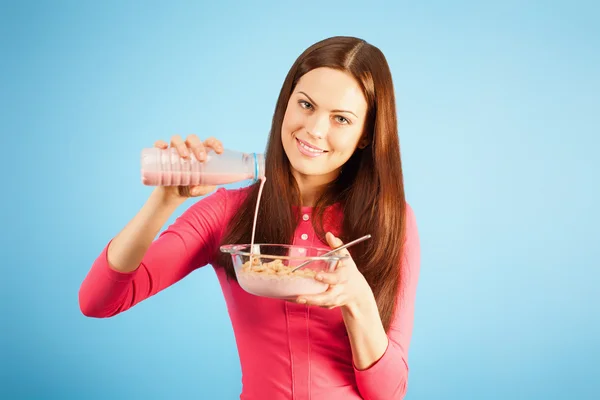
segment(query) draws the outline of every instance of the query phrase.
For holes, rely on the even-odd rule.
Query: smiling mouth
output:
[[[296,138],[296,140],[300,150],[305,154],[314,156],[326,153],[328,151],[324,150],[323,150],[311,145],[304,141],[300,139]]]

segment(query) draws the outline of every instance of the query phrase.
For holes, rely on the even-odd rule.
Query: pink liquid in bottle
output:
[[[199,185],[212,186],[229,184],[246,180],[259,179],[264,173],[264,158],[262,154],[244,153],[225,149],[222,154],[218,154],[211,150],[207,154],[206,161],[199,161],[192,155],[187,159],[180,157],[176,149],[172,148],[166,149],[151,148],[142,150],[141,161],[141,178],[143,185],[154,186],[184,186]]]

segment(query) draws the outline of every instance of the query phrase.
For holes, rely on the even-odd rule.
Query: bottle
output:
[[[190,159],[181,158],[175,148],[162,149],[156,148],[144,148],[141,154],[141,168],[142,184],[149,186],[175,186],[204,185],[208,186],[229,184],[245,180],[257,180],[264,176],[264,155],[257,153],[244,153],[225,149],[222,153],[218,154],[211,149],[207,149],[206,160],[200,163],[190,151]]]

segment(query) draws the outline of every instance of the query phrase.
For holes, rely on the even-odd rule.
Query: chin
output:
[[[305,162],[305,160],[290,160],[290,165],[293,171],[303,176],[310,177],[324,177],[329,176],[333,178],[338,175],[339,168],[333,167],[327,167],[320,165],[315,164],[311,165],[311,161]]]

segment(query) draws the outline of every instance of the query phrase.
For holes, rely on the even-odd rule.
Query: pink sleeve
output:
[[[226,202],[227,192],[222,188],[215,193],[198,201],[185,211],[152,243],[138,268],[130,273],[122,273],[111,268],[107,261],[107,252],[110,242],[104,248],[92,265],[80,288],[79,295],[80,308],[83,314],[90,317],[105,318],[121,313],[182,279],[194,270],[209,263],[219,244],[220,236],[226,220]]]
[[[420,244],[415,216],[411,207],[407,205],[406,238],[402,265],[404,276],[404,290],[399,293],[399,302],[388,333],[388,347],[383,356],[374,364],[365,370],[359,370],[354,366],[356,380],[359,391],[365,400],[396,400],[403,399],[406,393],[408,380],[408,352],[413,328],[413,324],[415,300],[420,268]]]

